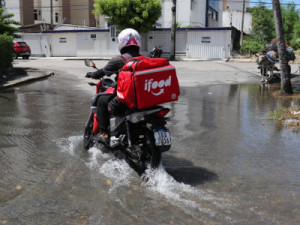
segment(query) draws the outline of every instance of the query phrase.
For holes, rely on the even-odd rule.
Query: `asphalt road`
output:
[[[224,84],[229,83],[233,84],[240,83],[259,83],[260,81],[257,65],[254,63],[242,63],[218,61],[174,61],[169,62],[176,67],[178,77],[181,86],[194,86],[212,84]],[[32,58],[29,60],[14,60],[14,67],[25,67],[36,68],[55,72],[56,75],[63,74],[68,74],[78,78],[84,82],[77,84],[79,85],[85,84],[88,79],[83,77],[87,72],[95,70],[93,68],[89,68],[85,66],[82,58],[67,60],[64,58]],[[107,60],[94,60],[98,68],[103,67],[107,62]],[[296,70],[296,64],[295,66],[292,71]],[[86,89],[84,85],[82,89]]]
[[[262,120],[270,112],[282,103],[269,94],[269,89],[260,85],[260,78],[256,63],[246,63],[195,61],[180,61],[170,62],[176,67],[182,92],[179,100],[169,105],[171,109],[169,126],[172,136],[172,150],[163,155],[163,166],[153,173],[146,174],[149,182],[144,182],[125,162],[116,160],[94,148],[83,152],[82,139],[82,132],[88,113],[89,99],[94,93],[95,89],[86,84],[92,80],[83,77],[92,68],[86,68],[82,59],[68,60],[61,58],[33,58],[29,60],[15,60],[14,66],[40,69],[55,72],[54,77],[25,85],[0,93],[0,147],[1,151],[0,164],[1,177],[0,184],[0,224],[90,224],[95,225],[106,224],[299,224],[300,219],[299,194],[299,134],[283,129],[274,122]],[[107,60],[94,60],[99,69],[106,64]],[[281,102],[285,105],[290,105],[292,100]],[[297,65],[292,65],[292,72],[297,71]]]

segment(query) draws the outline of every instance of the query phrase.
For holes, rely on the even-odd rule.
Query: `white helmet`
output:
[[[120,52],[124,47],[131,46],[138,46],[140,49],[141,45],[141,41],[139,33],[135,30],[131,28],[127,28],[122,31],[121,32],[118,36],[118,48]]]

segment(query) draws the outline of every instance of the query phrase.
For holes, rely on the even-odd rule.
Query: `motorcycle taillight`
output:
[[[165,108],[155,114],[157,117],[165,117],[165,115],[171,110],[169,109]]]

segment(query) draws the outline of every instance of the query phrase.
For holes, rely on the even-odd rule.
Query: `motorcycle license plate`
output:
[[[161,130],[154,130],[154,134],[156,146],[162,146],[171,145],[171,143],[170,132],[167,130],[159,129]]]

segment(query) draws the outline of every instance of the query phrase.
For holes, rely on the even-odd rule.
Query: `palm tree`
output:
[[[281,72],[281,91],[283,91],[287,94],[293,94],[293,91],[291,83],[290,78],[289,68],[286,48],[284,36],[284,32],[282,18],[281,10],[279,0],[272,0],[272,2],[274,13],[275,29],[276,33],[277,43]]]
[[[6,34],[14,37],[18,37],[18,35],[13,34],[19,29],[16,27],[12,25],[20,25],[20,22],[14,21],[16,20],[10,19],[15,15],[13,14],[9,14],[3,15],[4,9],[0,8],[0,34]]]

